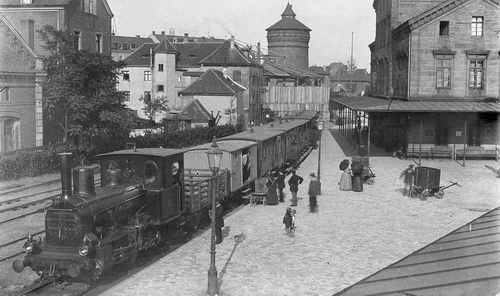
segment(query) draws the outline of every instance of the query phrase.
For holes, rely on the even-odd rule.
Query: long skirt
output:
[[[343,172],[345,173],[342,173],[339,185],[340,190],[345,191],[351,191],[352,189],[352,178],[350,174]]]

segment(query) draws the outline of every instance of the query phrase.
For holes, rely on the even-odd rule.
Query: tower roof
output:
[[[283,17],[291,17],[295,18],[296,14],[294,12],[292,8],[292,5],[289,3],[288,3],[285,9],[281,15]]]
[[[296,19],[296,15],[292,8],[292,6],[289,2],[282,14],[282,19],[277,22],[273,25],[266,29],[266,31],[277,30],[297,30],[310,31],[312,30]]]

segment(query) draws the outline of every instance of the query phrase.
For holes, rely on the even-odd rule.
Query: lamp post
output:
[[[323,126],[323,122],[321,119],[318,123],[319,137],[318,160],[318,164],[317,171],[318,178],[319,194],[321,195],[321,154],[321,142]]]
[[[207,153],[209,167],[212,172],[214,180],[212,194],[212,204],[211,227],[211,234],[210,257],[210,266],[208,272],[208,286],[207,295],[212,296],[217,295],[218,291],[217,276],[217,272],[215,264],[215,236],[216,226],[215,222],[216,216],[216,208],[217,182],[217,174],[221,166],[222,158],[222,152],[219,148],[216,142],[216,138],[214,137],[212,142],[211,149]]]

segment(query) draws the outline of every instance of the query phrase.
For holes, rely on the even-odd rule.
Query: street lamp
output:
[[[324,124],[322,120],[321,119],[318,123],[319,137],[318,160],[318,166],[317,171],[318,179],[319,193],[321,196],[321,174],[320,176],[321,170],[321,163],[320,165],[321,159],[321,140],[322,136],[323,124]]]
[[[211,230],[210,260],[210,266],[208,272],[208,286],[207,295],[212,296],[217,295],[218,291],[217,278],[217,272],[215,264],[215,236],[216,226],[215,222],[216,210],[217,180],[217,174],[221,166],[223,152],[219,148],[216,142],[216,138],[214,136],[213,139],[211,149],[207,151],[208,164],[211,171],[212,171],[214,182],[213,181],[212,200]]]

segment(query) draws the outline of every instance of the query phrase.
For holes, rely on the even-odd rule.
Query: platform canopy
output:
[[[362,96],[364,97],[349,97],[335,98],[334,102],[356,111],[375,112],[447,112],[474,113],[483,112],[500,113],[500,103],[492,101],[476,101],[456,100],[434,98],[433,100],[416,100],[412,101],[394,100]]]
[[[499,260],[500,246],[500,234],[498,230],[500,219],[500,208],[496,208],[421,249],[334,295],[335,296],[362,296],[373,295],[396,296],[413,295],[417,296],[441,295],[445,296],[460,295],[497,295],[500,284],[500,264]]]

